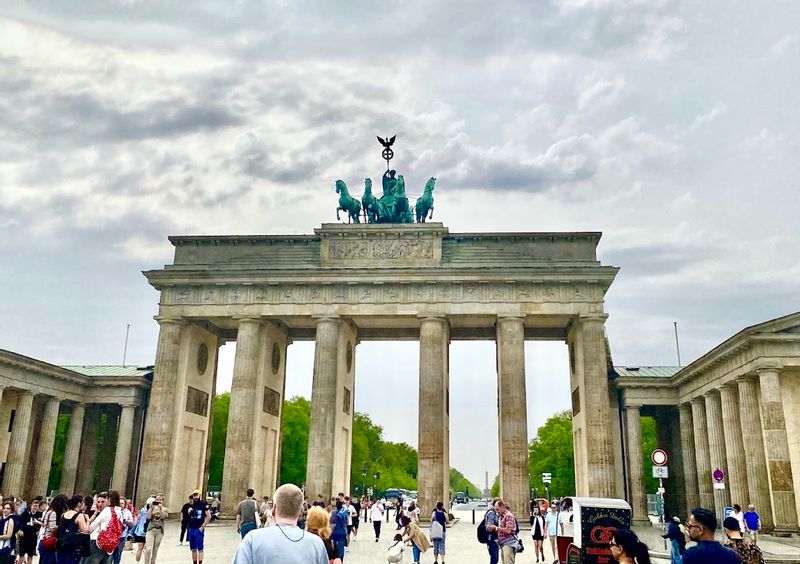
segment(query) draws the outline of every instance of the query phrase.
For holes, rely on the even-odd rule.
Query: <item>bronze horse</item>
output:
[[[348,214],[348,223],[360,223],[361,204],[357,199],[350,196],[346,184],[341,180],[336,180],[336,192],[340,194],[339,201],[339,205],[336,211],[338,220],[340,219],[339,212],[345,210]]]

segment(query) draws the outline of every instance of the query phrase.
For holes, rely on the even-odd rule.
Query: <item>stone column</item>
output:
[[[248,488],[255,486],[249,482],[252,464],[266,464],[266,461],[256,461],[252,460],[254,429],[257,414],[254,400],[258,394],[257,386],[258,378],[259,344],[262,322],[260,318],[244,318],[239,321],[236,343],[236,349],[231,389],[222,484],[222,510],[225,515],[235,515],[237,504],[244,497]]]
[[[518,518],[523,519],[528,510],[529,491],[528,436],[526,400],[524,317],[498,317],[496,331],[498,382],[499,439],[500,471],[499,475],[500,493],[507,505]]]
[[[135,405],[122,405],[119,421],[117,444],[115,455],[112,479],[111,480],[111,489],[116,490],[122,495],[126,495],[127,482],[131,451],[131,446],[133,439],[133,426],[135,411]]]
[[[685,514],[688,515],[689,512],[700,505],[698,491],[698,479],[697,460],[695,452],[695,444],[693,435],[692,410],[690,404],[680,404],[679,409],[680,435],[680,441],[684,464],[683,470],[687,505]]]
[[[760,414],[760,408],[758,388],[758,383],[753,377],[737,380],[740,404],[740,420],[747,473],[749,499],[747,504],[754,504],[762,522],[762,527],[768,531],[772,531],[775,526],[772,509],[769,485],[769,481]]]
[[[15,417],[9,443],[3,488],[3,492],[8,496],[22,496],[29,462],[27,449],[30,430],[34,394],[29,391],[21,391],[18,397]]]
[[[699,500],[699,506],[708,509],[714,509],[714,498],[712,486],[711,466],[709,450],[709,442],[705,400],[700,397],[691,400],[694,441],[697,469]]]
[[[627,440],[627,454],[629,473],[630,489],[629,500],[632,510],[633,520],[638,524],[650,523],[647,514],[647,499],[644,487],[643,458],[641,427],[641,406],[626,406]]]
[[[45,496],[49,493],[47,490],[52,461],[54,444],[59,412],[60,400],[52,397],[47,400],[42,418],[38,443],[32,469],[34,474],[31,485],[31,492],[35,495],[41,495]]]
[[[97,488],[101,491],[111,489],[111,483],[112,473],[114,466],[114,457],[117,445],[117,435],[118,415],[115,407],[106,406],[104,413],[106,418],[103,433],[102,449],[98,453],[99,460],[98,469],[98,479]]]
[[[773,506],[773,514],[776,530],[798,532],[798,519],[794,487],[786,429],[786,425],[780,388],[780,375],[778,369],[770,369],[759,370],[759,379],[761,398],[761,417],[766,457],[768,467]]]
[[[449,324],[445,317],[426,317],[421,320],[420,333],[419,397],[418,500],[423,516],[429,517],[437,501],[449,502],[449,454],[447,433],[449,416],[448,387]]]
[[[85,411],[85,405],[81,403],[73,405],[70,421],[65,449],[60,488],[60,492],[70,496],[74,494],[76,490],[76,480],[79,464],[80,449]]]
[[[337,387],[338,349],[342,320],[337,317],[323,317],[317,320],[316,330],[314,368],[312,387],[312,404],[308,448],[306,490],[310,499],[314,499],[319,493],[328,498],[338,492],[333,492],[334,443],[335,432]]]
[[[78,463],[79,471],[77,475],[77,480],[76,489],[73,493],[84,495],[88,495],[93,493],[97,458],[98,442],[98,434],[100,418],[100,413],[96,406],[91,406],[87,410],[84,420],[82,435],[82,441],[81,452]]]
[[[723,386],[720,390],[722,417],[725,427],[725,434],[728,476],[728,482],[731,502],[740,505],[745,511],[749,502],[747,471],[747,460],[745,453],[740,421],[738,394],[735,384]]]
[[[724,508],[730,504],[728,489],[729,478],[727,468],[727,462],[725,442],[724,424],[722,416],[720,396],[716,390],[704,395],[706,406],[707,423],[709,446],[709,461],[712,474],[719,467],[725,474],[725,489],[713,489],[714,507],[718,522],[722,522],[724,518]]]
[[[583,382],[585,403],[582,407],[585,415],[584,444],[589,478],[589,495],[593,497],[613,498],[616,494],[613,450],[608,432],[610,413],[608,386],[608,371],[604,325],[606,315],[580,317],[583,370]]]
[[[138,489],[138,504],[142,505],[146,498],[154,492],[167,492],[171,478],[172,456],[176,447],[173,443],[175,420],[178,410],[182,410],[184,406],[176,405],[179,392],[177,385],[179,373],[179,357],[181,341],[181,335],[185,325],[184,320],[169,318],[157,318],[160,325],[153,378],[144,435]]]

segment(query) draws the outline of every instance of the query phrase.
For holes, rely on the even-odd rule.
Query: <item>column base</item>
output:
[[[651,527],[653,526],[652,522],[648,519],[634,518],[631,522],[631,526],[634,527]]]
[[[795,528],[787,527],[780,527],[772,530],[769,534],[772,536],[780,538],[788,538],[797,536],[800,532],[800,527],[793,527]]]

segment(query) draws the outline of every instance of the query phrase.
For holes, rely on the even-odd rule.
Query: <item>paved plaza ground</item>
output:
[[[447,562],[453,564],[480,564],[488,562],[486,547],[477,542],[471,511],[454,511],[459,520],[447,532]],[[381,564],[386,562],[385,555],[395,531],[387,523],[377,544],[374,540],[374,535],[370,524],[361,527],[361,535],[353,542],[345,560],[345,564]],[[225,521],[211,524],[207,530],[205,560],[206,564],[230,563],[240,541],[233,522]],[[168,522],[166,535],[158,556],[158,564],[191,564],[191,556],[187,546],[176,546],[180,529],[178,522]],[[768,555],[767,562],[800,562],[800,540],[785,542],[764,539],[760,544]],[[659,564],[669,563],[658,528],[636,530],[654,552],[663,553],[663,557],[657,557],[652,561]],[[529,564],[536,561],[529,535],[526,531],[524,535],[526,550],[517,557],[517,563]],[[123,564],[131,564],[135,562],[132,552],[123,554]],[[431,550],[421,558],[421,563],[433,563],[433,555]],[[549,559],[552,555],[547,542],[544,553]],[[403,562],[412,563],[409,549]]]

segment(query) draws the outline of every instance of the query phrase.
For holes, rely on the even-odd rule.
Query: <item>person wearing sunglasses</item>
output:
[[[683,556],[683,564],[704,564],[712,562],[716,564],[740,564],[741,560],[738,555],[715,540],[715,532],[717,528],[717,519],[713,511],[703,508],[694,508],[691,513],[686,525],[691,540],[697,543],[694,547],[687,549]]]
[[[625,564],[650,564],[649,550],[648,546],[641,541],[635,533],[628,529],[621,529],[616,531],[610,543],[611,554],[615,561]]]

